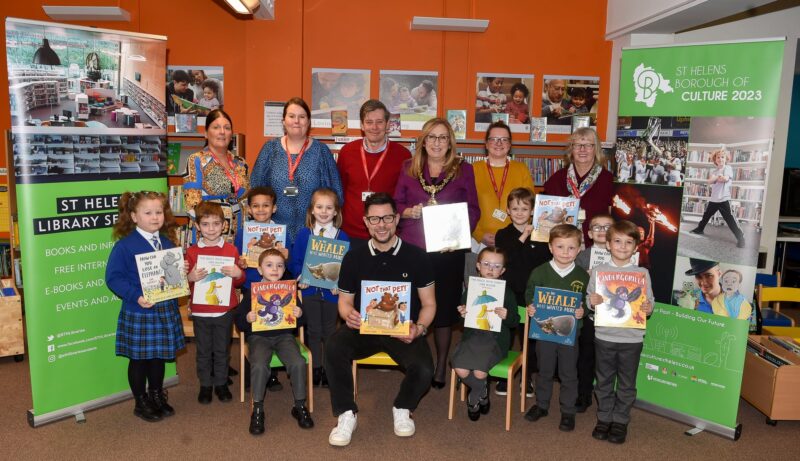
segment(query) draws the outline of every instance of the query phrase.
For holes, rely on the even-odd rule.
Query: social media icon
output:
[[[52,344],[49,344],[47,348],[47,352],[54,352],[55,348],[56,347]]]
[[[53,335],[48,335],[47,337],[47,341],[53,341],[54,337]]]
[[[48,362],[50,362],[51,363],[56,361],[56,357],[55,355],[52,355],[48,356]]]

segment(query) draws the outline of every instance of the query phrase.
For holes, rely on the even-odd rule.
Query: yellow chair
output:
[[[774,303],[774,313],[780,313],[780,302],[800,302],[800,288],[786,287],[765,287],[760,285],[758,291],[758,305],[762,312],[763,313],[770,303]],[[794,327],[795,323],[793,318],[786,316],[784,316],[790,320],[790,326]]]
[[[510,432],[511,422],[511,412],[513,392],[511,383],[516,372],[521,369],[520,404],[520,412],[524,412],[526,405],[527,367],[527,362],[528,340],[523,341],[523,347],[522,351],[509,351],[505,359],[504,359],[489,370],[489,376],[507,379],[508,387],[508,391],[506,399],[506,409],[505,430]],[[448,419],[453,420],[457,377],[455,371],[451,370],[449,398]],[[524,338],[528,338],[529,328],[529,319],[525,306],[518,306],[518,311],[520,318],[520,323],[524,325]],[[466,387],[462,382],[460,397],[462,402],[466,399]]]
[[[354,396],[354,401],[357,397],[358,391],[357,370],[359,365],[370,365],[386,367],[395,367],[399,365],[385,352],[379,352],[363,359],[353,360],[352,365],[352,369]]]

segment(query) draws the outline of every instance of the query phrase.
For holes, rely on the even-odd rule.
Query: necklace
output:
[[[427,205],[436,205],[438,204],[435,198],[435,194],[440,192],[448,183],[454,176],[455,170],[453,170],[445,177],[441,183],[437,184],[430,184],[426,181],[422,172],[420,173],[418,178],[420,183],[423,190],[431,195],[430,199],[428,200]]]

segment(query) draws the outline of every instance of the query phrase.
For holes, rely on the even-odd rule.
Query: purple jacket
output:
[[[480,217],[480,213],[472,165],[462,160],[459,175],[448,183],[435,197],[438,204],[446,204],[462,202],[467,202],[468,206],[470,226],[470,233],[474,230]],[[407,173],[411,160],[407,160],[403,165],[396,187],[394,197],[398,208],[398,212],[401,216],[405,209],[421,203],[425,205],[431,196],[423,190],[417,178],[411,177]],[[425,240],[422,219],[413,219],[401,218],[398,229],[399,238],[425,250]],[[425,165],[423,172],[425,180],[430,184],[430,177],[427,165]],[[445,174],[443,171],[437,179],[442,180]]]

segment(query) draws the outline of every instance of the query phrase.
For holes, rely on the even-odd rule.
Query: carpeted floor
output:
[[[336,422],[331,413],[328,389],[316,389],[315,428],[302,431],[290,415],[291,393],[285,372],[280,375],[285,390],[267,395],[267,433],[259,438],[248,434],[250,407],[238,402],[238,381],[233,382],[234,402],[201,405],[196,402],[197,379],[194,373],[194,345],[190,344],[178,362],[180,384],[169,390],[170,403],[176,408],[177,415],[158,423],[148,423],[132,416],[133,403],[129,401],[87,413],[85,423],[79,424],[70,418],[34,429],[27,424],[26,412],[31,406],[28,364],[14,362],[11,357],[0,358],[0,459],[229,459],[330,459],[371,460],[381,458],[396,460],[461,459],[708,459],[800,459],[800,421],[780,421],[776,427],[766,425],[764,416],[745,401],[740,401],[739,421],[744,425],[741,439],[736,442],[710,434],[686,437],[684,425],[635,409],[627,443],[620,446],[594,440],[590,435],[595,422],[595,406],[577,417],[577,429],[571,433],[559,432],[557,404],[550,415],[535,423],[527,422],[519,412],[516,397],[511,432],[503,431],[505,398],[491,394],[493,410],[477,422],[467,420],[465,405],[458,403],[454,420],[447,420],[447,389],[430,391],[414,414],[418,433],[408,440],[395,437],[392,430],[391,406],[401,378],[400,371],[362,370],[359,374],[359,412],[358,428],[349,448],[332,448],[326,438]],[[238,358],[238,349],[235,345],[231,355]],[[58,393],[58,384],[53,382],[52,391]]]

